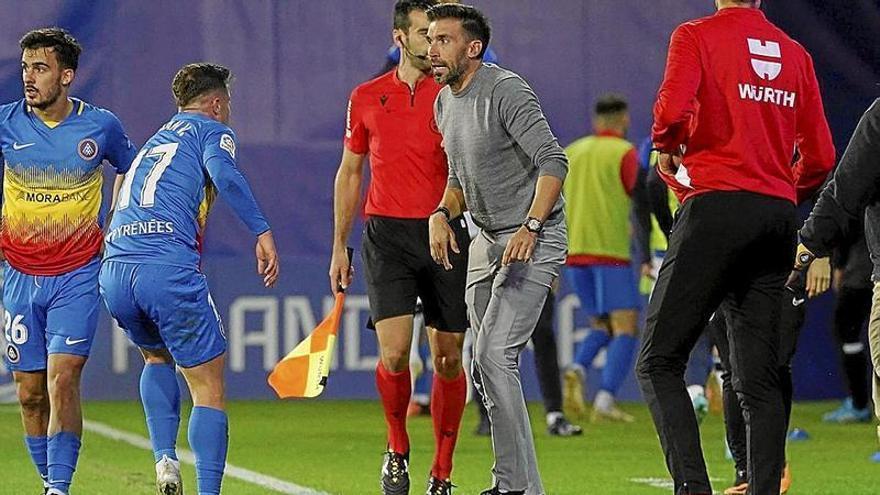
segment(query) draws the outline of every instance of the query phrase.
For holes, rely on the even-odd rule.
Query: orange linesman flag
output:
[[[336,295],[335,305],[332,311],[312,332],[308,337],[299,344],[277,364],[268,379],[268,383],[275,391],[280,398],[304,397],[309,398],[316,397],[322,393],[327,383],[335,344],[345,298],[344,292],[340,291]]]

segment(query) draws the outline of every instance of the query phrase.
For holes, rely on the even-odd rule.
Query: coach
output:
[[[761,0],[716,0],[717,14],[680,25],[672,34],[665,75],[654,110],[653,142],[660,155],[657,171],[683,202],[650,304],[637,371],[642,392],[650,407],[677,494],[712,494],[702,454],[697,423],[682,379],[689,353],[713,312],[724,301],[729,312],[728,336],[734,389],[745,412],[748,431],[749,494],[777,495],[784,461],[785,417],[778,369],[780,300],[795,248],[796,202],[808,196],[823,182],[836,157],[811,59],[805,49],[768,21],[760,9]],[[793,149],[798,156],[793,165]]]
[[[533,332],[546,297],[566,258],[567,244],[561,188],[568,169],[566,156],[554,137],[533,91],[520,76],[494,65],[481,62],[490,40],[490,27],[482,13],[470,6],[449,4],[434,6],[428,11],[430,56],[436,81],[447,85],[439,94],[434,109],[449,162],[449,180],[441,203],[428,223],[432,255],[436,261],[450,269],[449,252],[459,251],[447,221],[468,206],[481,233],[471,242],[466,295],[471,325],[475,332],[474,381],[482,390],[490,420],[495,458],[493,487],[482,494],[543,494],[543,489],[538,471],[533,439],[521,386],[517,358]]]

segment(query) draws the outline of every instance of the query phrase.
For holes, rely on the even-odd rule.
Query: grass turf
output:
[[[336,495],[378,494],[378,476],[384,443],[384,424],[379,403],[362,401],[301,401],[297,402],[232,402],[229,407],[231,430],[229,462],[248,469]],[[541,471],[548,494],[655,495],[672,492],[649,484],[668,479],[656,435],[644,405],[624,405],[638,419],[634,425],[585,423],[585,436],[573,438],[558,438],[547,436],[541,408],[536,404],[531,408]],[[880,467],[867,459],[878,446],[873,425],[824,425],[820,420],[821,414],[837,405],[830,403],[796,404],[792,425],[809,431],[811,440],[789,444],[789,454],[795,480],[790,494],[877,494]],[[72,495],[152,494],[154,477],[151,453],[86,432]],[[6,475],[0,486],[1,495],[36,495],[41,492],[38,480],[23,445],[16,406],[0,406],[0,462]],[[490,440],[472,435],[478,418],[472,403],[466,413],[455,459],[454,481],[458,487],[456,494],[476,494],[489,485],[492,460]],[[420,417],[410,420],[412,494],[423,493],[433,454],[433,436],[430,418]],[[122,430],[146,436],[141,409],[136,402],[91,402],[84,405],[86,417]],[[720,492],[731,482],[733,465],[724,459],[722,419],[718,416],[708,416],[702,427],[704,449],[715,489]],[[224,481],[224,495],[267,494],[271,491],[228,477]],[[184,466],[185,485],[188,494],[196,494],[194,468]],[[178,445],[188,447],[183,428]]]

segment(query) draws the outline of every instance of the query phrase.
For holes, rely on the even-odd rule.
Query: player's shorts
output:
[[[205,276],[194,268],[129,263],[109,261],[104,263],[100,273],[100,286],[101,294],[111,315],[135,345],[146,350],[167,349],[180,367],[189,368],[208,362],[224,353],[227,347],[226,338],[219,315],[210,296]]]
[[[589,265],[591,266],[567,266],[566,272],[580,300],[582,312],[590,316],[597,317],[606,315],[613,311],[638,309],[641,305],[636,274],[630,266]]]
[[[5,352],[5,361],[8,369],[15,371],[35,371],[47,369],[48,354],[68,354],[88,357],[96,331],[100,300],[97,284],[100,260],[96,258],[85,265],[65,274],[54,276],[37,276],[24,274],[7,264],[4,273],[5,278],[3,291]]]
[[[451,220],[450,225],[455,234],[460,253],[448,252],[453,269],[448,271],[433,260],[430,254],[427,219],[402,219],[373,216],[366,221],[362,245],[362,256],[372,321],[377,322],[394,317],[414,314],[417,298],[421,298],[426,325],[441,331],[454,332],[464,332],[468,327],[467,309],[464,297],[468,262],[468,247],[470,240],[465,221],[461,217]]]

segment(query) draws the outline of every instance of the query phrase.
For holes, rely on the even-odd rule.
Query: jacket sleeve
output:
[[[834,165],[836,157],[832,137],[826,117],[818,83],[811,58],[807,54],[807,62],[805,78],[807,82],[803,94],[803,100],[800,105],[797,113],[796,130],[797,147],[801,158],[794,165],[797,195],[799,203],[807,199],[823,184]]]
[[[876,100],[862,117],[831,180],[823,190],[815,206],[800,232],[801,242],[817,256],[827,256],[833,248],[849,235],[856,222],[861,221],[865,207],[875,199],[880,181],[880,167],[877,162],[880,152],[880,100]]]
[[[666,152],[672,152],[687,141],[695,111],[696,96],[701,83],[702,69],[698,40],[687,24],[683,24],[673,32],[669,48],[665,73],[654,108],[654,124],[652,130],[652,137],[655,147]]]

